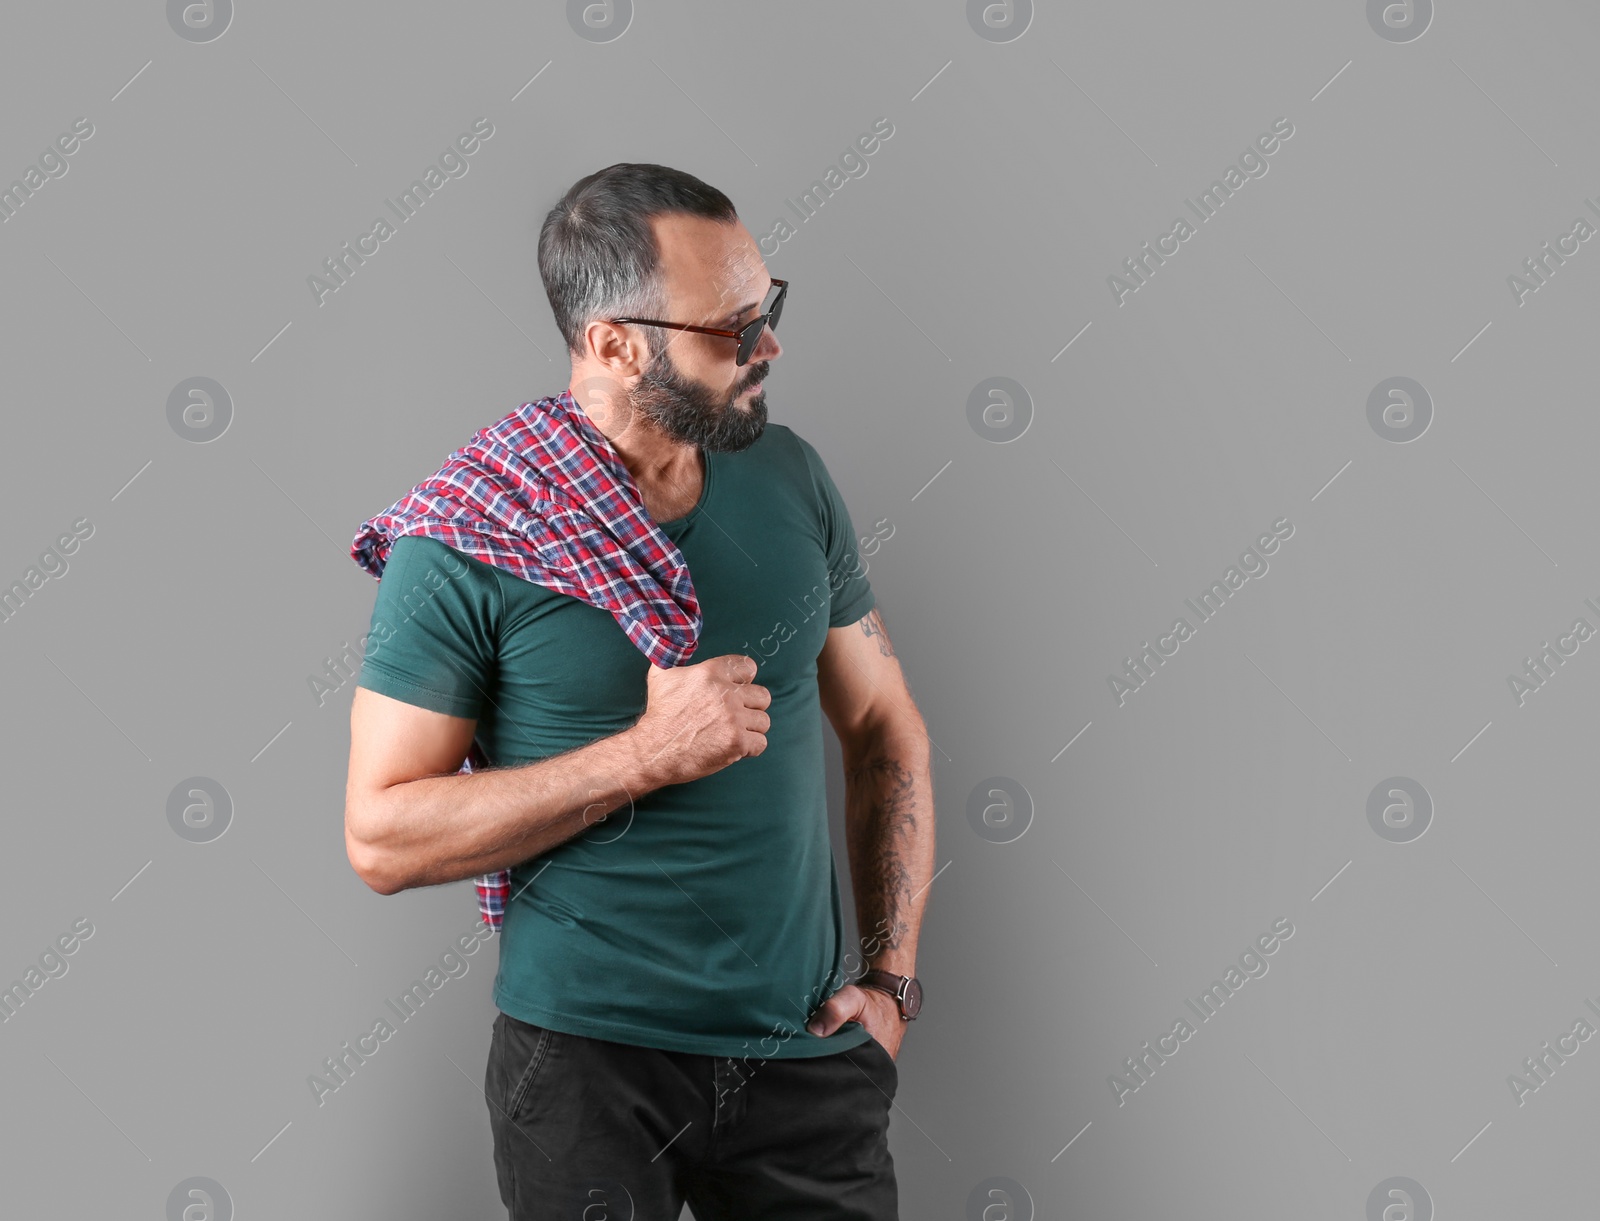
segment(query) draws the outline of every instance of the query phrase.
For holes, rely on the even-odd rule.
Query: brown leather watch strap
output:
[[[901,991],[910,977],[880,969],[867,970],[857,981],[858,986],[882,991],[895,999],[903,1020],[909,1020],[911,1015],[907,1014],[905,1005],[901,997]]]

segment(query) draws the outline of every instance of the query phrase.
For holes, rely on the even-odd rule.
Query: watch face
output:
[[[916,1017],[922,1005],[922,989],[920,983],[913,977],[906,982],[903,1003],[903,1009],[908,1019]]]

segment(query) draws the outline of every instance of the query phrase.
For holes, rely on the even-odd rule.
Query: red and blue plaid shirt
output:
[[[637,485],[613,446],[565,390],[556,396],[523,404],[450,455],[440,469],[383,512],[363,523],[352,544],[351,557],[375,578],[380,578],[395,540],[410,533],[428,536],[521,578],[609,611],[636,647],[656,666],[676,666],[695,652],[703,620],[684,557],[645,510]],[[499,931],[509,894],[509,869],[475,878],[480,912],[488,926]],[[475,740],[460,773],[466,774],[491,764]]]

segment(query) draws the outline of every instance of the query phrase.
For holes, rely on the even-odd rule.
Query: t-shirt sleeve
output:
[[[805,453],[818,501],[826,550],[831,594],[829,628],[841,627],[856,622],[875,607],[875,595],[867,577],[868,561],[860,554],[848,508],[820,455],[810,443],[795,435]]]
[[[380,579],[357,684],[389,697],[449,715],[476,719],[491,695],[496,673],[494,651],[500,603],[498,586],[490,569],[434,538],[409,534],[395,541]]]

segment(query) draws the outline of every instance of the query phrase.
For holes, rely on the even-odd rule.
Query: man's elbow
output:
[[[370,889],[381,895],[391,895],[407,888],[409,884],[400,872],[392,855],[368,839],[356,834],[357,821],[347,810],[346,823],[346,836],[347,856],[354,871]]]
[[[926,726],[919,712],[908,699],[905,704],[890,704],[876,708],[864,716],[841,737],[841,744],[847,756],[868,754],[879,755],[887,751],[919,758],[926,755],[929,749]]]

